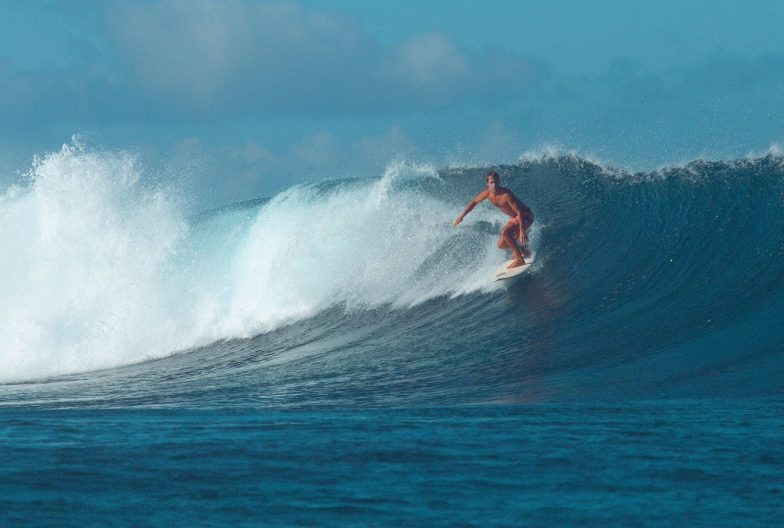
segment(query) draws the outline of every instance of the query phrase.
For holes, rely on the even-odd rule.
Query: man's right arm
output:
[[[454,227],[461,223],[464,218],[476,205],[482,201],[487,198],[488,193],[486,190],[479,193],[475,198],[470,201],[464,210],[453,223]]]

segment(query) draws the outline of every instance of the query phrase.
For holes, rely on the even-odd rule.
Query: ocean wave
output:
[[[494,245],[503,217],[491,207],[478,207],[456,230],[450,222],[482,186],[487,166],[441,169],[396,163],[379,179],[334,180],[297,186],[274,197],[185,218],[169,195],[140,187],[134,162],[123,154],[90,154],[67,147],[36,165],[30,187],[9,193],[0,203],[0,249],[13,257],[3,263],[2,273],[14,280],[0,301],[0,310],[11,315],[0,326],[2,377],[7,382],[115,366],[183,352],[160,360],[108,371],[52,380],[33,389],[63,399],[62,383],[80,383],[82,398],[103,403],[116,398],[147,403],[242,401],[268,405],[403,404],[497,401],[544,401],[606,397],[723,396],[781,393],[784,382],[773,366],[782,359],[784,314],[784,170],[778,153],[727,161],[698,160],[649,172],[633,172],[571,153],[531,155],[513,165],[496,167],[503,180],[536,212],[533,240],[539,265],[511,289],[490,282],[490,273],[506,257]],[[32,389],[5,385],[6,399]],[[122,396],[97,387],[123,386]],[[148,381],[141,386],[129,382],[142,376]]]

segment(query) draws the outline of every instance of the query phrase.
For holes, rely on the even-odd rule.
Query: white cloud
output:
[[[323,119],[336,117],[430,111],[469,101],[484,101],[529,89],[542,75],[539,63],[507,51],[468,52],[445,34],[431,32],[414,36],[394,47],[385,46],[373,39],[354,19],[340,13],[321,11],[292,2],[225,0],[165,0],[145,2],[120,1],[99,3],[105,28],[94,28],[95,39],[81,43],[71,60],[59,66],[39,65],[27,71],[0,59],[0,114],[6,127],[35,127],[42,123],[64,125],[68,133],[83,126],[120,123],[212,123],[243,119],[264,121],[289,116]],[[89,7],[74,7],[76,13]]]
[[[383,111],[404,107],[422,107],[524,87],[536,80],[539,69],[536,62],[507,52],[468,53],[446,35],[432,32],[414,36],[393,49],[387,49],[373,39],[352,19],[337,13],[314,10],[292,2],[245,2],[238,0],[163,0],[156,3],[125,2],[107,9],[108,26],[117,48],[131,64],[141,91],[155,99],[164,99],[175,108],[192,114],[224,115],[228,112],[273,112],[325,114]]]
[[[324,84],[333,84],[333,75],[347,70],[354,70],[365,61],[366,50],[372,45],[359,26],[339,16],[308,10],[297,4],[285,2],[253,2],[205,0],[192,1],[164,0],[157,3],[125,3],[107,11],[110,28],[119,48],[130,60],[144,85],[149,91],[209,103],[223,97],[282,99],[303,90],[303,83],[309,83],[311,89],[325,89]]]
[[[420,88],[429,88],[451,84],[465,79],[472,72],[472,67],[467,58],[463,55],[454,42],[444,35],[437,33],[428,33],[413,37],[405,42],[390,58],[389,64],[383,67],[382,71],[394,79],[405,84]]]

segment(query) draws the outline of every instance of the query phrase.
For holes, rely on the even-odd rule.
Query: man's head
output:
[[[486,178],[486,183],[488,188],[493,188],[493,189],[498,187],[500,183],[500,178],[497,172],[492,170],[487,173]]]

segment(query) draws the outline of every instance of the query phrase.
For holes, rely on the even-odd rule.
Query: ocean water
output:
[[[482,187],[486,167],[441,168],[394,163],[377,179],[332,180],[297,186],[277,195],[189,215],[174,190],[145,184],[133,155],[66,147],[37,161],[26,184],[0,196],[0,315],[0,526],[77,526],[109,524],[143,526],[779,526],[784,522],[784,160],[776,150],[757,158],[723,161],[699,160],[642,174],[618,169],[575,155],[534,155],[495,169],[537,215],[530,238],[538,263],[513,285],[489,281],[494,268],[507,257],[494,246],[503,216],[489,206],[478,206],[457,229],[450,222]]]

